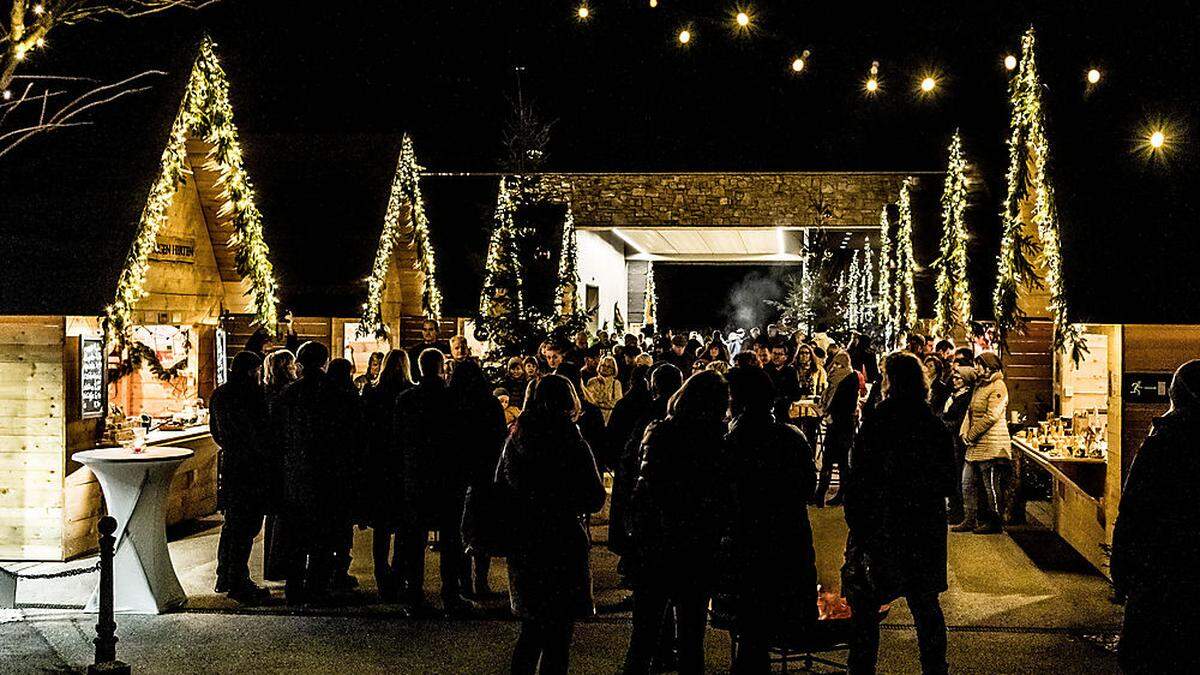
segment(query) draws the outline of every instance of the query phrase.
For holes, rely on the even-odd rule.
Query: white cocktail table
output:
[[[179,465],[194,454],[192,450],[172,447],[150,447],[138,455],[126,448],[104,448],[78,452],[73,455],[74,460],[89,467],[100,483],[109,513],[117,522],[115,551],[113,565],[114,595],[114,612],[128,614],[157,614],[184,603],[187,597],[176,575],[168,550],[165,529],[165,505],[172,477]],[[98,611],[98,587],[84,609],[90,612]]]

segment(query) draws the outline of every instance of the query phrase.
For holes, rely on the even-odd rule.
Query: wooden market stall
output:
[[[229,103],[227,82],[208,38],[203,40],[194,61],[182,63],[168,85],[111,121],[110,138],[73,140],[79,147],[58,150],[73,166],[41,166],[35,157],[25,169],[60,177],[54,187],[78,186],[76,193],[24,193],[39,207],[35,217],[11,203],[0,218],[15,224],[14,236],[63,249],[64,267],[30,265],[18,280],[24,288],[4,288],[4,306],[18,308],[0,321],[0,559],[65,560],[95,548],[97,520],[104,510],[100,490],[89,469],[71,460],[75,452],[103,445],[130,444],[143,433],[147,445],[186,446],[196,453],[176,472],[168,499],[168,524],[199,517],[216,511],[217,448],[208,432],[206,403],[213,389],[224,379],[228,343],[218,320],[225,313],[248,313],[265,323],[274,323],[275,283]],[[115,165],[108,173],[91,173],[106,164]]]

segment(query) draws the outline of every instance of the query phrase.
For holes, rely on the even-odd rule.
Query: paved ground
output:
[[[375,604],[370,570],[369,533],[357,536],[354,571],[363,584],[361,601],[343,609],[298,613],[279,605],[246,611],[211,592],[218,528],[210,527],[186,535],[171,544],[171,554],[191,599],[187,610],[158,617],[120,617],[120,656],[141,672],[322,672],[503,673],[518,626],[507,617],[503,595],[488,600],[486,616],[474,621],[409,620],[398,617],[395,607]],[[993,536],[950,535],[950,589],[943,598],[950,634],[950,661],[955,672],[1004,673],[1064,672],[1115,673],[1115,659],[1100,643],[1120,622],[1119,609],[1108,602],[1108,585],[1051,535],[1033,530]],[[68,610],[25,610],[0,614],[0,672],[66,671],[83,668],[91,661],[95,617]],[[576,630],[572,670],[583,673],[615,673],[628,640],[629,616],[607,609],[623,595],[614,588],[614,558],[599,546],[594,554],[597,597],[602,613]],[[885,625],[881,654],[881,672],[918,672],[911,618],[902,602],[895,606]],[[812,510],[821,583],[835,589],[845,531],[840,509]],[[724,633],[710,630],[707,646],[710,672],[725,672],[728,662],[728,640]],[[503,565],[493,568],[493,587],[503,588]],[[256,546],[255,563],[261,565],[260,549]],[[437,590],[432,577],[426,588]],[[30,601],[30,590],[19,600]],[[436,574],[436,563],[426,568]]]

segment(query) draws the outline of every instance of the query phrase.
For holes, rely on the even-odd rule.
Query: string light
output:
[[[1017,59],[1013,54],[1009,54],[1004,57],[1003,63],[1006,69],[1010,71],[1014,70],[1017,66]]]
[[[658,5],[658,0],[649,0],[649,4],[650,8],[656,8]]]
[[[935,78],[931,76],[925,76],[920,83],[920,87],[921,91],[927,93],[932,92],[935,88],[937,83]]]
[[[43,15],[45,10],[43,5],[39,3],[34,6],[32,10],[35,15],[39,16]]]
[[[35,42],[35,43],[38,48],[42,48],[45,47],[46,43],[45,39],[43,37],[39,37]]]
[[[870,74],[864,85],[866,91],[870,94],[874,94],[879,88],[878,76],[879,62],[877,61],[873,61],[870,68]]]
[[[685,45],[689,43],[691,39],[691,34],[690,30],[686,29],[682,29],[678,34],[678,40],[681,44]]]
[[[4,100],[9,100],[12,98],[12,94],[11,90],[10,90],[5,89],[0,95],[3,99]]]
[[[806,65],[807,60],[810,55],[810,50],[805,49],[799,57],[797,57],[792,61],[791,68],[794,73],[799,73],[803,71]]]
[[[1095,68],[1093,68],[1088,71],[1087,76],[1087,80],[1089,84],[1095,85],[1099,82],[1101,78],[1101,74],[1099,70]]]
[[[739,11],[736,16],[736,22],[738,26],[744,28],[749,26],[750,22],[750,16],[744,11]]]
[[[22,45],[17,45],[14,56],[17,61],[25,60],[26,52],[26,47]]]
[[[1158,150],[1162,149],[1166,141],[1166,138],[1162,130],[1155,130],[1149,137],[1149,143],[1152,149]]]
[[[590,11],[587,5],[580,5],[577,11],[578,18],[581,20],[585,20],[589,18]]]

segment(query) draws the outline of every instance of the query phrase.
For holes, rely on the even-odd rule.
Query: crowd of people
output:
[[[672,666],[685,673],[703,672],[703,644],[710,603],[728,617],[737,641],[735,672],[765,672],[769,644],[812,628],[818,614],[815,558],[807,508],[843,505],[849,529],[842,589],[854,614],[850,672],[874,672],[880,606],[904,596],[916,620],[923,671],[946,672],[946,635],[937,594],[946,590],[946,530],[994,533],[1001,528],[1008,458],[1007,397],[999,360],[993,352],[912,335],[903,349],[880,359],[867,337],[853,334],[844,345],[824,334],[787,333],[774,325],[726,334],[578,335],[570,344],[547,340],[533,354],[512,356],[491,380],[462,335],[442,341],[435,322],[426,322],[420,343],[372,356],[367,371],[354,378],[353,365],[314,342],[268,352],[241,351],[211,401],[212,432],[221,449],[221,497],[225,520],[219,546],[216,589],[243,603],[261,602],[270,594],[250,580],[249,557],[255,536],[266,525],[264,579],[285,581],[286,603],[328,603],[358,582],[349,572],[354,526],[372,528],[374,574],[379,596],[417,617],[431,612],[424,590],[426,550],[435,531],[443,612],[450,616],[473,616],[489,588],[490,557],[507,558],[508,593],[522,629],[511,660],[513,673],[566,673],[574,622],[593,613],[588,516],[602,510],[608,497],[602,475],[612,474],[608,538],[634,619],[624,670],[636,674]],[[835,467],[840,480],[829,498]]]

